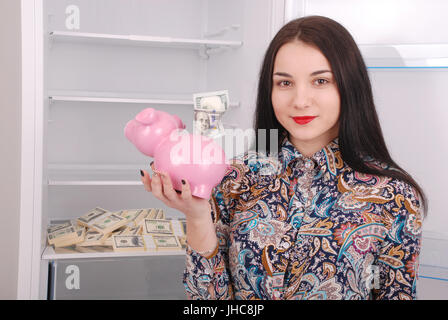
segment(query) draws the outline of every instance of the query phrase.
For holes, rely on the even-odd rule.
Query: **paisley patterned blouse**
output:
[[[188,299],[415,299],[421,236],[422,219],[419,199],[415,189],[408,184],[392,178],[364,174],[353,171],[342,159],[337,137],[310,158],[304,157],[285,137],[277,161],[259,156],[252,151],[235,160],[223,180],[214,190],[211,200],[213,217],[219,241],[218,246],[211,255],[204,257],[187,245],[186,266],[183,279]],[[374,166],[383,165],[366,157],[367,164]],[[211,283],[213,290],[208,289]]]

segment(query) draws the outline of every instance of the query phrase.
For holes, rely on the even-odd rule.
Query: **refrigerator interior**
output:
[[[149,169],[150,159],[139,152],[123,135],[124,125],[144,108],[151,107],[179,115],[191,133],[193,117],[192,93],[228,89],[231,106],[223,118],[226,128],[251,128],[256,97],[257,78],[262,57],[270,40],[274,34],[273,1],[265,0],[170,0],[43,0],[43,46],[44,54],[43,147],[41,233],[41,253],[46,247],[46,227],[50,221],[74,219],[97,206],[113,211],[124,209],[156,207],[164,209],[170,218],[182,217],[181,213],[165,206],[144,189],[140,182],[139,169]],[[447,174],[442,168],[442,162],[448,152],[444,122],[448,116],[444,107],[447,98],[441,86],[448,81],[448,36],[444,17],[448,4],[441,0],[356,1],[352,0],[285,0],[285,22],[300,16],[315,14],[328,16],[343,24],[351,33],[360,47],[368,65],[376,104],[386,142],[394,160],[414,176],[426,192],[429,202],[429,214],[423,225],[423,247],[420,263],[419,298],[448,298],[448,235],[444,227],[448,221],[444,213],[442,182]],[[95,272],[105,260],[92,255],[73,260],[43,253],[43,262],[54,261],[60,267],[41,268],[41,297],[47,297],[46,284],[58,289],[67,279],[65,268],[74,264],[80,268],[82,289],[84,279],[95,279]],[[117,272],[128,267],[144,278],[144,266],[158,265],[157,270],[164,270],[163,263],[182,265],[182,256],[158,256],[138,257],[118,255],[108,257],[113,263],[104,279],[117,279]],[[89,298],[106,297],[111,288],[106,286],[104,291],[71,291],[60,297],[77,298],[92,294]],[[145,288],[139,287],[121,297],[148,297],[155,283],[147,280]],[[79,29],[74,15],[74,11],[79,13]],[[197,40],[209,39],[206,45]],[[166,36],[174,40],[166,44]]]
[[[150,158],[140,153],[124,136],[124,126],[141,110],[150,107],[178,115],[186,125],[188,131],[192,133],[193,113],[193,93],[225,90],[229,90],[230,106],[223,118],[225,128],[251,128],[255,101],[257,80],[261,59],[271,35],[271,1],[237,0],[226,1],[206,0],[170,0],[43,0],[44,99],[43,104],[43,143],[41,244],[42,260],[53,263],[47,275],[45,263],[41,269],[41,297],[46,296],[44,282],[55,288],[60,285],[51,281],[67,281],[59,275],[54,265],[61,264],[71,257],[56,254],[46,247],[46,228],[49,223],[77,218],[98,206],[111,211],[142,208],[164,208],[167,218],[182,218],[183,214],[168,207],[144,190],[140,180],[140,168],[149,171]],[[100,266],[104,254],[77,256],[81,273],[88,274]],[[183,268],[184,257],[168,257],[161,255],[146,258],[169,264],[173,261]],[[121,264],[121,269],[126,269],[126,262],[132,260],[133,255],[118,255],[111,253],[107,257]],[[71,294],[72,298],[79,297],[101,298],[111,297],[107,290],[97,292],[92,296]],[[124,293],[124,297],[158,297],[140,291]],[[145,254],[139,261],[145,264]],[[146,283],[155,291],[154,284]],[[176,277],[176,283],[180,283],[181,277]],[[109,280],[117,277],[111,273]]]
[[[448,178],[448,174],[444,167],[444,160],[448,155],[448,151],[446,123],[448,119],[446,85],[448,81],[448,40],[446,14],[448,7],[448,2],[441,0],[404,0],[390,1],[384,0],[368,1],[346,0],[335,1],[329,0],[287,0],[285,4],[285,21],[304,15],[323,15],[338,21],[351,33],[360,48],[367,65],[372,85],[375,103],[387,146],[393,159],[403,168],[413,176],[423,189],[428,199],[429,209],[428,216],[423,222],[423,244],[420,258],[419,283],[417,294],[419,299],[448,299],[448,232],[446,228],[448,221],[444,202],[445,194],[444,183]]]

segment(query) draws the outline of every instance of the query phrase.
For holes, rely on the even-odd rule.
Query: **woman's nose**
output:
[[[301,85],[296,87],[296,89],[294,93],[294,99],[293,106],[296,108],[305,108],[310,106],[310,93],[308,89],[303,85]]]

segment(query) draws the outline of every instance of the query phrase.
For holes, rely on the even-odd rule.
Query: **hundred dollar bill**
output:
[[[86,233],[85,237],[83,242],[77,244],[77,246],[82,247],[95,246],[99,246],[104,245],[104,243],[109,236],[109,234],[104,234],[100,232],[93,230],[88,230]]]
[[[228,90],[220,90],[222,91],[217,91],[197,93],[193,94],[194,106],[194,110],[203,110],[208,111],[213,110],[217,112],[223,112],[227,111],[229,103],[229,95]]]
[[[63,229],[74,225],[72,223],[71,221],[68,222],[60,224],[55,224],[48,226],[47,230],[47,234],[53,233],[57,231],[58,230]]]
[[[90,211],[86,214],[82,216],[77,219],[77,223],[83,226],[87,227],[91,227],[91,224],[97,219],[109,213],[110,212],[100,207],[96,207],[96,208]]]
[[[120,235],[118,236],[113,236],[113,245],[114,251],[144,251],[145,247],[144,242],[142,236],[136,235],[138,236],[133,236],[125,235],[127,236]]]
[[[116,235],[126,235],[126,230],[129,228],[125,227],[122,227],[112,232],[109,237],[105,240],[104,241],[102,245],[105,246],[113,246],[113,236]]]
[[[214,138],[224,134],[224,128],[222,122],[222,115],[227,111],[229,104],[229,97],[228,90],[221,90],[223,91],[206,92],[193,94],[194,108],[194,124],[193,122],[194,133]]]
[[[145,219],[165,219],[165,214],[163,210],[164,209],[156,208],[152,208],[148,210],[148,214],[146,215]]]
[[[157,251],[174,250],[180,250],[181,246],[176,236],[172,235],[166,235],[168,236],[160,235],[153,235],[153,237],[157,250]]]
[[[128,226],[136,226],[144,219],[147,214],[147,210],[145,209],[135,209],[133,210],[123,210],[123,212],[119,215],[122,217],[126,218],[128,221]]]
[[[163,234],[168,235],[173,233],[171,223],[171,221],[167,220],[145,219],[145,223],[143,227],[143,234]]]
[[[127,219],[112,213],[112,214],[105,216],[98,220],[94,220],[96,221],[91,227],[95,230],[104,234],[110,233],[115,230],[123,226],[127,223]]]
[[[68,240],[76,237],[77,233],[75,227],[72,226],[57,230],[54,232],[47,235],[49,245],[53,245],[55,242],[59,242]]]
[[[122,235],[139,235],[141,234],[142,226],[136,226],[134,227],[128,227],[123,231]]]
[[[86,232],[84,227],[77,229],[76,234],[76,236],[72,238],[64,240],[58,240],[54,243],[54,247],[63,247],[70,246],[83,242],[85,238],[85,234]]]
[[[163,209],[157,209],[156,215],[155,219],[165,219],[165,213]]]

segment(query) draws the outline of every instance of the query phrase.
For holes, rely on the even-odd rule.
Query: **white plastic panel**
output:
[[[446,13],[448,9],[448,2],[441,0],[399,0],[393,1],[381,0],[377,1],[371,0],[362,1],[352,0],[333,1],[329,0],[287,0],[285,13],[287,21],[306,15],[322,15],[335,20],[343,25],[351,34],[359,46],[368,66],[378,68],[401,68],[405,67],[420,68],[448,68],[448,36],[446,32]]]
[[[446,13],[448,9],[448,2],[444,0],[365,0],[361,1],[357,0],[287,0],[287,8],[286,17],[288,21],[301,15],[323,15],[335,20],[344,25],[352,35],[358,44],[417,44],[440,43],[448,43],[448,35],[446,31]]]

